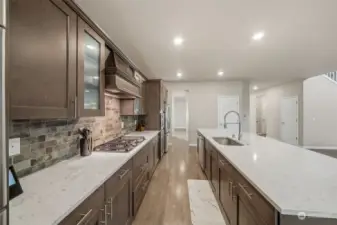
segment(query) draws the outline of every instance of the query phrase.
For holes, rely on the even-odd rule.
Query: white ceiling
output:
[[[165,80],[177,80],[176,74],[179,69],[183,74],[182,80],[215,80],[224,79],[229,80],[248,79],[254,82],[266,82],[287,81],[299,78],[305,78],[324,73],[337,70],[337,0],[75,0],[82,8],[111,38],[122,50],[140,69],[147,76],[153,78],[161,78]],[[173,45],[173,37],[180,35],[186,40],[180,48]],[[251,37],[257,31],[265,31],[265,37],[260,41],[253,41]],[[217,75],[219,68],[224,70],[224,75],[221,79]]]

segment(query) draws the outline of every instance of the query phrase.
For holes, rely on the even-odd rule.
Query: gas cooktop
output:
[[[146,139],[142,136],[124,136],[113,140],[101,145],[94,148],[94,151],[116,152],[126,153],[131,151],[132,150],[138,145],[144,141]]]

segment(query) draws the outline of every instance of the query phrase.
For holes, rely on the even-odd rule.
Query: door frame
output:
[[[172,93],[172,97],[171,112],[171,132],[172,136],[174,136],[175,122],[175,98],[185,98],[186,104],[186,119],[185,121],[186,137],[188,140],[189,128],[189,104],[188,99],[187,92],[181,91],[176,91]]]
[[[217,117],[217,128],[219,128],[220,120],[219,122],[220,112],[221,114],[220,109],[220,99],[226,98],[230,99],[231,98],[236,98],[238,102],[238,112],[240,115],[241,118],[240,107],[240,96],[238,95],[218,95],[217,98],[217,112],[218,110]]]
[[[296,120],[297,124],[296,129],[296,136],[297,134],[296,144],[299,145],[299,98],[296,94],[295,96],[291,96],[283,97],[281,98],[280,111],[280,137],[281,141],[283,141],[282,132],[282,101],[286,99],[295,99],[297,104],[295,105],[297,105],[296,110]]]

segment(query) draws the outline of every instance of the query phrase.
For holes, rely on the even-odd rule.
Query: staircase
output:
[[[324,76],[337,83],[337,71],[335,72],[331,72],[324,75]]]

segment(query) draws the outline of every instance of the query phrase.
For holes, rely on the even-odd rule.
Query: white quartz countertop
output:
[[[202,134],[250,183],[283,215],[297,215],[301,212],[305,213],[307,216],[323,218],[337,218],[337,160],[333,158],[302,148],[284,143],[270,138],[261,137],[254,134],[244,133],[241,142],[246,146],[224,146],[219,144],[212,139],[214,137],[229,137],[228,133],[224,130],[218,129],[197,129]]]
[[[159,133],[158,131],[131,132],[128,136],[144,136],[146,140],[144,141],[134,149],[128,153],[94,152],[91,156],[85,157],[77,156],[35,173],[21,179],[20,180],[24,193],[11,201],[9,205],[10,219],[10,225],[50,225],[59,223],[84,200],[89,196],[119,169],[134,155]]]

